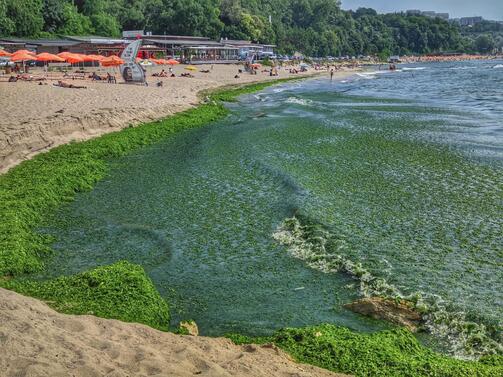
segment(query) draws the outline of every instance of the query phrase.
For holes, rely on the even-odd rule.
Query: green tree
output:
[[[63,25],[56,31],[60,34],[69,35],[90,35],[94,34],[94,30],[92,26],[91,20],[86,16],[78,12],[77,7],[76,7],[69,3],[64,5],[64,20]]]
[[[43,11],[43,5],[42,0],[25,0],[21,1],[17,0],[6,0],[5,14],[10,21],[8,24],[12,31],[13,35],[18,36],[30,36],[35,37],[41,32],[44,24]]]
[[[6,0],[0,0],[0,36],[8,36],[13,34],[15,29],[15,25],[13,21],[8,17],[7,13],[7,9],[8,1]]]
[[[495,43],[493,39],[490,35],[486,34],[485,35],[481,35],[476,38],[474,42],[474,48],[477,52],[482,53],[491,53],[495,47]]]

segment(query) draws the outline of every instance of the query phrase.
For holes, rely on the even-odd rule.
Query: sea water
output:
[[[326,258],[338,258],[385,282],[403,296],[419,293],[435,303],[437,311],[430,316],[430,332],[444,340],[445,351],[469,357],[473,326],[492,342],[483,346],[493,351],[501,347],[501,322],[503,305],[503,73],[501,61],[408,65],[396,72],[369,70],[339,82],[325,77],[273,87],[257,94],[242,97],[226,119],[199,129],[186,131],[122,158],[110,160],[110,174],[90,192],[79,194],[74,202],[64,205],[42,231],[53,234],[57,238],[45,277],[71,274],[125,259],[143,266],[171,308],[173,325],[183,319],[195,319],[204,335],[222,335],[231,331],[262,336],[282,327],[295,327],[326,322],[347,326],[358,331],[376,331],[389,325],[348,312],[343,305],[363,295],[361,282],[348,272],[326,269]],[[322,236],[345,245],[336,251],[318,250],[310,240],[281,239],[285,221],[293,218],[301,227],[306,222],[323,228]],[[305,263],[308,253],[314,254],[316,263]]]

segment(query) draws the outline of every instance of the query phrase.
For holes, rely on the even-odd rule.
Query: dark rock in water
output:
[[[404,301],[397,301],[376,297],[366,298],[344,305],[344,307],[354,312],[374,318],[384,320],[406,327],[412,332],[416,332],[421,320],[421,315],[412,308],[411,305]]]

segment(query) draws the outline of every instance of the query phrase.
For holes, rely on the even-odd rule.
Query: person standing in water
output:
[[[332,82],[334,75],[334,69],[332,68],[330,72],[330,78]]]

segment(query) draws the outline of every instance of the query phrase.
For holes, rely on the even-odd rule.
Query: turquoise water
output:
[[[404,295],[420,292],[442,307],[437,313],[451,313],[454,317],[429,330],[456,345],[445,348],[461,355],[470,347],[461,331],[449,332],[448,327],[471,321],[492,326],[483,335],[500,342],[503,307],[503,174],[502,91],[503,69],[493,68],[497,63],[473,63],[474,70],[460,64],[413,66],[395,73],[364,73],[338,83],[323,78],[275,87],[232,104],[229,118],[201,129],[187,131],[128,156],[110,161],[111,173],[90,192],[79,194],[74,202],[64,206],[43,230],[57,236],[54,256],[49,262],[48,275],[70,274],[124,259],[143,265],[162,295],[170,301],[174,323],[182,319],[195,319],[204,335],[221,335],[233,330],[258,336],[286,326],[299,326],[329,321],[361,331],[374,331],[387,325],[345,311],[342,305],[364,294],[358,281],[349,274],[323,269],[325,258],[338,255],[362,267]],[[324,230],[323,236],[344,245],[341,249],[319,252],[308,239],[282,243],[278,236],[286,219],[294,217],[300,225],[315,224]],[[314,264],[299,256],[302,252],[318,255]],[[497,342],[483,347],[498,348]]]

